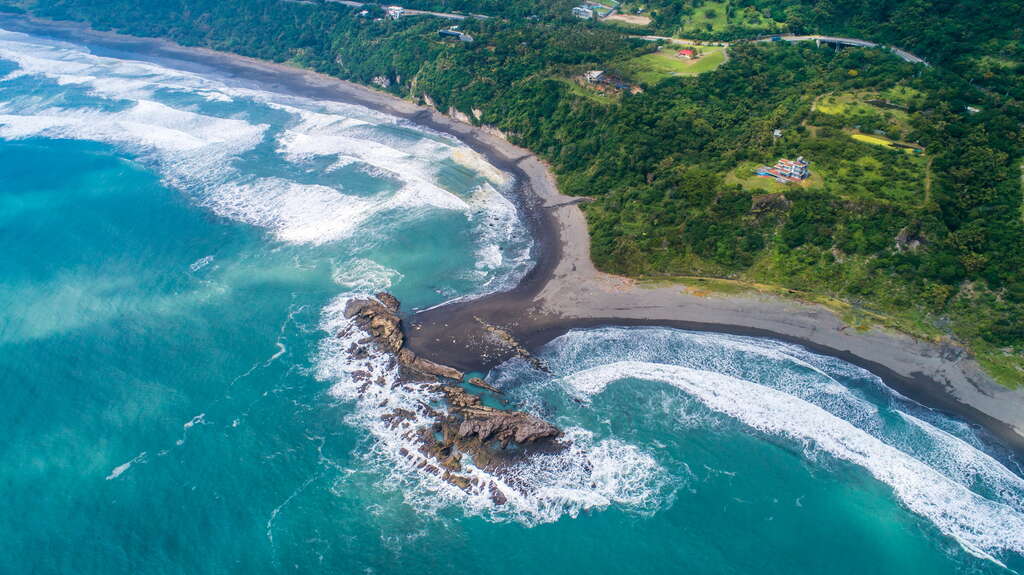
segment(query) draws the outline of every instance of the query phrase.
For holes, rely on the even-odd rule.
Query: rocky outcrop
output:
[[[908,226],[901,229],[898,233],[895,239],[895,244],[896,248],[899,252],[910,251],[915,251],[926,243],[926,237],[912,226]]]
[[[513,443],[519,446],[531,445],[544,440],[557,439],[562,432],[556,427],[537,417],[524,412],[499,409],[484,405],[479,396],[470,393],[458,386],[442,386],[442,390],[450,407],[450,415],[445,423],[448,427],[446,435],[450,435],[455,442],[470,442],[475,440],[484,445],[500,446],[503,450]]]
[[[757,214],[765,214],[778,211],[786,211],[791,207],[792,203],[784,194],[773,193],[754,196],[752,198],[751,212]]]
[[[498,394],[504,393],[499,389],[486,383],[483,379],[474,377],[467,380],[467,384]]]
[[[465,113],[460,111],[454,107],[450,107],[447,113],[448,116],[453,118],[463,123],[468,124],[473,124],[469,116]]]
[[[462,372],[454,368],[442,365],[420,357],[410,350],[405,348],[405,337],[401,328],[401,320],[398,314],[400,303],[392,294],[378,293],[375,299],[361,299],[349,301],[344,312],[345,317],[354,321],[356,325],[368,333],[370,337],[381,349],[394,355],[397,361],[404,367],[424,375],[460,380],[465,376]]]
[[[540,359],[532,354],[524,347],[507,331],[499,327],[489,324],[480,318],[474,315],[474,319],[483,326],[493,339],[501,346],[527,361],[537,370],[548,372],[548,369]]]
[[[486,494],[497,504],[506,503],[508,495],[493,481],[481,481],[475,477],[464,475],[467,455],[476,468],[494,473],[537,450],[556,450],[565,447],[558,441],[563,433],[552,424],[526,412],[496,408],[484,404],[480,396],[449,382],[436,383],[437,379],[462,381],[464,374],[458,370],[420,357],[406,347],[399,311],[401,303],[391,294],[379,293],[374,298],[351,300],[343,314],[368,335],[348,350],[353,359],[363,359],[369,355],[364,345],[373,345],[390,354],[399,365],[419,376],[428,376],[427,383],[421,378],[397,384],[427,386],[444,398],[445,410],[421,402],[415,411],[399,408],[380,416],[389,428],[404,430],[403,437],[419,446],[414,450],[402,448],[399,453],[423,473],[431,474],[463,490]],[[385,385],[383,379],[366,370],[359,370],[352,376],[362,381],[361,394],[372,384]],[[477,377],[467,383],[495,393],[502,392]],[[522,349],[513,339],[508,344]]]

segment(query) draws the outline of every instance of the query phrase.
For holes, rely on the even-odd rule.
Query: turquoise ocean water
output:
[[[7,573],[842,573],[998,573],[1024,570],[1024,481],[1015,461],[968,426],[899,397],[864,370],[792,345],[766,340],[656,328],[605,328],[570,332],[540,351],[550,375],[513,360],[487,375],[516,405],[555,421],[574,442],[568,451],[534,460],[512,471],[525,491],[500,507],[419,474],[396,455],[404,441],[379,423],[379,404],[433,399],[395,388],[360,398],[337,332],[347,326],[338,311],[351,296],[389,288],[409,310],[509,287],[529,268],[530,240],[502,191],[510,180],[456,140],[356,106],[312,101],[152,63],[103,57],[83,47],[0,30],[0,410],[7,436],[0,447],[0,572]]]

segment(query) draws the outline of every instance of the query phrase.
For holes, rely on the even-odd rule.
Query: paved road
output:
[[[874,42],[854,38],[836,37],[820,35],[794,35],[790,36],[780,35],[775,37],[760,38],[756,41],[763,42],[770,42],[777,38],[782,41],[792,42],[813,41],[846,46],[877,48],[886,49],[905,61],[912,63],[919,63],[928,66],[928,63],[924,59],[904,50],[892,46],[887,47]]]
[[[455,20],[464,20],[468,18],[481,19],[488,19],[489,16],[478,14],[462,14],[428,11],[403,8],[403,15],[423,15]],[[327,0],[327,1],[345,5],[350,7],[359,8],[370,5],[386,6],[378,3],[366,3],[349,0]]]
[[[760,37],[747,40],[748,41],[766,42],[779,41],[794,42],[813,41],[846,46],[877,48],[886,49],[906,62],[929,65],[924,59],[911,53],[896,47],[884,46],[874,42],[854,38],[836,37],[820,35],[781,35]],[[727,42],[704,41],[653,35],[632,36],[647,41],[663,41],[680,45],[710,45],[727,47],[731,44]],[[464,20],[468,18],[483,19],[488,19],[489,16],[478,14],[464,14],[437,12],[403,8],[403,15],[423,15],[455,20]],[[328,1],[356,8],[360,8],[369,5],[384,5],[375,3],[367,3],[350,0],[326,0]],[[305,3],[309,0],[290,0]]]
[[[899,48],[883,46],[874,42],[853,38],[835,37],[820,35],[777,35],[751,39],[746,41],[768,42],[777,41],[797,42],[812,41],[848,46],[875,48],[887,49],[898,57],[908,62],[929,65],[924,59]],[[729,46],[729,42],[706,42],[697,40],[651,35],[633,36],[648,41],[663,41],[680,45],[708,45]]]

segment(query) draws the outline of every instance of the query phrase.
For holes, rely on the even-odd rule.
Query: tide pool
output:
[[[0,479],[6,503],[0,516],[0,547],[9,573],[436,573],[1000,573],[1024,569],[1024,480],[1014,458],[971,427],[901,398],[863,369],[780,342],[658,328],[604,328],[569,332],[539,351],[550,374],[515,359],[486,374],[512,404],[558,424],[573,442],[571,449],[525,462],[510,472],[528,494],[499,506],[420,473],[397,456],[405,441],[379,421],[381,405],[432,400],[394,385],[396,373],[372,395],[357,393],[360,364],[349,359],[341,310],[348,299],[386,289],[400,298],[406,311],[509,288],[530,268],[531,241],[506,192],[513,182],[457,140],[361,107],[271,92],[256,85],[139,60],[104,57],[83,46],[0,30],[0,387],[8,436],[0,452]]]

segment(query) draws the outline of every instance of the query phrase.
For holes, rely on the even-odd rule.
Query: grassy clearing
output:
[[[617,13],[606,18],[604,21],[609,22],[614,22],[618,24],[635,27],[642,28],[649,26],[651,22],[651,18],[646,16],[626,14]]]
[[[882,98],[894,103],[907,107],[923,103],[925,96],[922,92],[906,86],[899,85],[886,90],[880,94]]]
[[[700,46],[701,56],[695,60],[690,60],[677,56],[678,47],[666,47],[656,52],[628,60],[621,65],[624,72],[636,81],[646,84],[652,85],[668,78],[682,76],[693,76],[714,70],[725,61],[725,48],[714,46]]]
[[[971,349],[975,357],[986,373],[993,377],[999,384],[1011,389],[1016,389],[1024,386],[1024,358],[1019,354],[1009,353],[993,346],[974,344]]]
[[[768,31],[776,28],[779,24],[752,7],[742,7],[736,6],[730,13],[730,3],[726,0],[722,1],[706,1],[699,7],[695,8],[683,18],[681,31],[685,34],[690,33],[722,32],[731,27],[738,27],[750,30],[761,30]]]
[[[818,99],[815,105],[816,111],[826,114],[836,116],[854,116],[874,112],[874,108],[868,104],[864,103],[860,94],[847,92],[838,94],[827,94]]]
[[[701,7],[693,9],[693,13],[684,18],[683,31],[721,31],[725,29],[728,24],[728,18],[727,16],[728,2],[723,1],[721,2],[710,1],[704,2]]]
[[[896,106],[909,106],[921,95],[917,91],[905,88],[893,88],[882,93],[874,92],[848,92],[836,94],[825,94],[816,100],[813,108],[821,122],[833,124],[837,122],[850,127],[858,127],[863,131],[883,130],[886,134],[901,137],[910,132],[909,114],[906,110],[869,103],[873,101],[877,103],[887,101]]]
[[[873,145],[881,146],[896,150],[900,150],[910,154],[916,154],[921,152],[918,148],[905,147],[898,145],[898,143],[888,138],[881,136],[858,133],[854,133],[850,135],[854,140]]]
[[[855,133],[850,136],[856,140],[867,143],[880,146],[891,147],[893,141],[885,137],[863,134],[859,133]]]

